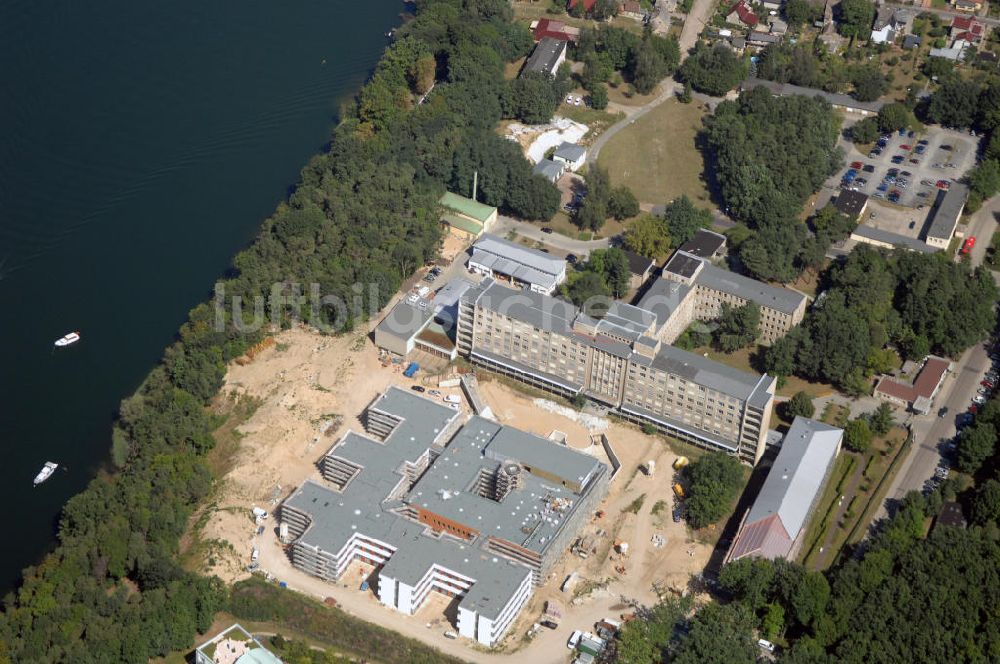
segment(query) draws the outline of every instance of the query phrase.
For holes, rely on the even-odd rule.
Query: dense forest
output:
[[[273,284],[284,284],[284,295],[298,295],[297,284],[318,284],[322,293],[351,303],[354,283],[377,284],[377,291],[364,289],[359,309],[344,311],[332,306],[313,311],[271,300],[267,314],[287,324],[295,318],[344,330],[384,304],[413,270],[435,255],[440,238],[437,201],[447,187],[469,195],[474,170],[479,172],[481,200],[527,218],[549,218],[558,205],[558,193],[546,180],[536,177],[516,146],[492,131],[498,121],[532,106],[530,85],[521,90],[503,78],[504,64],[525,55],[533,44],[525,26],[513,24],[507,0],[420,0],[415,19],[405,25],[358,97],[356,108],[334,131],[328,152],[316,157],[304,168],[296,190],[265,223],[255,243],[236,257],[230,277],[219,284],[227,299],[239,295],[247,302],[269,295]],[[0,662],[139,662],[193,645],[196,631],[207,629],[227,598],[222,583],[183,571],[175,561],[179,539],[196,504],[210,493],[213,479],[202,458],[213,446],[212,432],[220,423],[207,406],[222,384],[226,363],[258,340],[259,332],[241,332],[227,310],[224,326],[216,325],[216,311],[207,303],[194,308],[174,343],[134,395],[123,401],[112,436],[112,458],[119,472],[100,476],[67,504],[59,522],[57,547],[36,566],[26,569],[20,589],[6,597],[0,623]],[[242,314],[251,323],[252,306]]]
[[[919,360],[931,352],[953,357],[988,335],[995,323],[993,305],[997,298],[997,289],[988,270],[955,263],[942,254],[920,254],[899,249],[890,253],[860,244],[844,261],[835,263],[821,276],[821,295],[802,323],[765,351],[764,364],[769,373],[779,376],[796,375],[832,383],[845,392],[858,395],[869,392],[871,375],[892,369],[896,353],[906,358]]]
[[[738,243],[739,258],[748,272],[763,280],[790,281],[797,276],[807,260],[802,252],[809,248],[807,228],[797,218],[805,202],[842,163],[842,156],[836,145],[840,122],[829,104],[819,99],[798,96],[774,97],[765,89],[757,88],[741,95],[737,101],[723,101],[706,121],[705,139],[711,153],[712,164],[727,213],[750,227],[752,234]]]

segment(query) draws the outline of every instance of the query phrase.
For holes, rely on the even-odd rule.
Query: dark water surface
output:
[[[191,307],[210,296],[211,285],[295,181],[302,165],[324,144],[340,103],[360,86],[385,46],[384,33],[399,22],[400,0],[215,0],[160,3],[117,0],[89,3],[66,0],[0,0],[0,451],[0,504],[4,509],[5,546],[0,547],[0,593],[15,585],[23,566],[34,563],[53,543],[54,526],[62,503],[81,489],[108,457],[111,418],[120,400],[131,392],[157,360]],[[32,478],[47,459],[65,465],[48,483],[32,489]],[[51,342],[71,330],[80,330],[83,341],[56,353]]]

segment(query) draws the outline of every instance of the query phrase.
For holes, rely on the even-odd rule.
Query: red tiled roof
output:
[[[757,556],[771,559],[788,556],[794,544],[777,514],[773,514],[765,518],[744,525],[732,543],[727,557],[730,562],[746,556]]]
[[[575,42],[579,33],[578,29],[570,27],[559,21],[547,19],[540,19],[534,29],[533,34],[535,40],[539,41],[545,37],[550,37],[558,40]]]
[[[962,30],[968,30],[974,21],[974,18],[970,17],[955,17],[951,26],[952,28],[956,28]]]
[[[591,11],[596,4],[597,0],[570,0],[569,7],[573,8],[582,3],[584,8],[587,12]]]
[[[758,17],[755,14],[743,0],[739,0],[730,10],[730,14],[736,12],[741,22],[752,27],[757,25],[759,21]]]
[[[901,400],[911,403],[920,397],[929,398],[931,397],[950,366],[950,362],[944,359],[933,357],[929,357],[915,379],[912,385],[889,378],[881,378],[876,388],[876,391]]]

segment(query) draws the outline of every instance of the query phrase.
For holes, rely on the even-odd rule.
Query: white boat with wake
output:
[[[57,347],[65,347],[73,344],[79,341],[81,337],[79,333],[74,331],[69,333],[58,339],[53,343]]]
[[[46,462],[43,467],[35,477],[33,483],[35,487],[49,479],[58,467],[58,464],[53,462]]]

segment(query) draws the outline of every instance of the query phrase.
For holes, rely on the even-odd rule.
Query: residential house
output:
[[[569,9],[575,9],[578,5],[582,5],[584,13],[590,13],[596,4],[598,0],[570,0],[569,5]]]
[[[907,35],[904,39],[902,46],[903,49],[908,50],[918,49],[922,44],[922,39],[919,35]]]
[[[553,183],[557,182],[564,172],[565,166],[562,162],[549,159],[543,159],[537,163],[533,169],[533,173],[541,176]]]
[[[985,26],[974,17],[955,17],[952,22],[949,35],[952,40],[962,40],[971,44],[977,43],[981,41],[985,33]]]
[[[548,19],[540,19],[531,23],[531,29],[536,42],[546,37],[569,42],[575,42],[579,37],[580,29],[576,27],[570,26],[560,21]]]
[[[780,12],[782,5],[781,0],[764,0],[760,3],[764,9],[769,12]]]
[[[726,22],[731,24],[740,25],[749,28],[753,28],[757,26],[759,22],[758,18],[745,0],[739,0],[731,9],[726,18]]]
[[[788,29],[788,24],[784,21],[776,17],[772,17],[769,22],[771,34],[780,36],[785,34]]]
[[[753,46],[763,47],[781,42],[782,38],[781,34],[776,34],[755,30],[751,30],[747,38],[747,43]]]
[[[563,163],[566,169],[575,172],[582,168],[586,161],[587,150],[582,146],[574,143],[562,142],[556,149],[552,157],[554,161]]]
[[[957,11],[968,13],[974,13],[979,12],[982,8],[982,2],[979,0],[953,0],[952,3]]]
[[[645,12],[640,3],[635,0],[628,0],[622,3],[619,8],[619,15],[637,20],[644,20],[645,16]]]
[[[194,664],[282,664],[282,660],[275,655],[257,638],[239,624],[234,624],[200,646],[196,648],[194,655]]]
[[[568,42],[550,37],[543,37],[538,43],[532,53],[526,61],[521,73],[522,76],[527,72],[541,73],[553,77],[557,74],[559,68],[566,59],[567,47]]]
[[[904,34],[907,30],[912,17],[911,13],[906,10],[883,6],[878,9],[869,40],[874,43],[893,43],[899,35]]]

